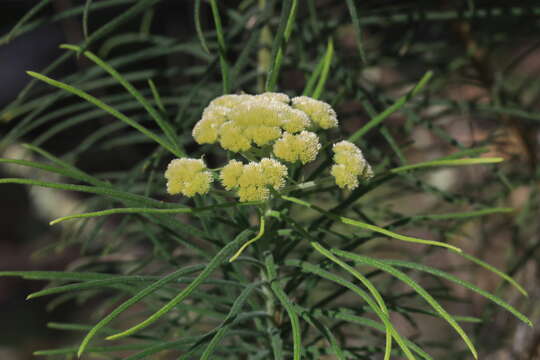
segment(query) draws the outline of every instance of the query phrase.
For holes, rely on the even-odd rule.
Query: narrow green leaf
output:
[[[289,317],[291,323],[293,340],[293,360],[300,360],[302,351],[301,331],[298,316],[295,311],[292,303],[277,280],[277,272],[273,257],[270,252],[265,258],[266,270],[268,274],[268,279],[272,290],[286,311]]]
[[[175,148],[166,141],[143,126],[135,122],[128,117],[118,111],[114,108],[104,103],[98,99],[87,93],[70,85],[60,82],[43,75],[30,71],[26,71],[29,75],[45,82],[51,85],[65,90],[90,102],[120,120],[126,123],[152,139],[173,154],[182,158],[182,154],[177,152]]]
[[[299,267],[304,271],[314,274],[320,277],[336,283],[347,288],[352,291],[363,299],[384,324],[385,329],[390,330],[392,334],[392,336],[396,341],[408,359],[410,360],[417,359],[410,351],[406,342],[397,331],[396,331],[387,315],[381,311],[379,307],[367,293],[351,282],[348,281],[339,276],[322,269],[318,266],[305,262],[297,260],[287,260],[284,264],[291,266]]]
[[[475,217],[483,216],[500,213],[511,213],[515,211],[513,208],[487,208],[485,209],[476,210],[461,212],[445,213],[441,214],[423,215],[417,215],[412,217],[412,220],[442,220],[465,219]]]
[[[508,282],[513,286],[521,293],[525,296],[529,296],[528,295],[527,291],[518,283],[511,277],[493,266],[489,264],[470,254],[464,253],[460,253],[460,255],[489,271],[497,275]]]
[[[220,325],[201,356],[199,360],[207,360],[211,359],[211,357],[216,347],[225,335],[232,325],[231,320],[235,318],[241,310],[244,304],[253,290],[261,284],[259,283],[254,283],[247,286],[237,298],[231,307],[226,317]]]
[[[318,79],[322,71],[327,52],[325,52],[317,64],[315,68],[311,73],[307,81],[306,80],[306,85],[303,91],[302,95],[306,96],[310,96],[313,92]]]
[[[426,300],[426,302],[446,320],[455,330],[458,333],[465,343],[476,360],[478,358],[478,354],[474,345],[466,333],[461,327],[427,291],[406,274],[383,262],[375,259],[336,249],[332,249],[333,253],[359,263],[380,269],[388,273],[397,278],[411,287],[422,297]]]
[[[89,18],[90,9],[92,5],[92,0],[86,0],[84,7],[83,13],[82,20],[83,33],[85,40],[88,39],[88,33],[89,35],[88,28],[88,16]]]
[[[316,88],[311,96],[312,98],[317,99],[321,96],[325,84],[329,74],[330,67],[332,62],[334,50],[333,41],[330,37],[327,44],[327,49],[325,55],[323,59],[323,64],[320,77]]]
[[[151,79],[147,79],[148,83],[152,93],[154,100],[160,111],[165,112],[166,110],[161,97],[157,89],[153,80]],[[174,131],[173,129],[173,133],[174,135]],[[171,124],[167,125],[170,126],[170,125]]]
[[[241,246],[238,250],[229,260],[229,262],[232,262],[236,260],[249,245],[253,243],[259,239],[264,235],[265,229],[265,220],[264,216],[261,216],[259,221],[260,223],[260,228],[258,233],[256,236],[249,240]]]
[[[144,108],[155,121],[165,134],[169,142],[174,148],[174,154],[179,157],[185,157],[185,155],[177,143],[177,137],[171,124],[166,121],[163,117],[144,97],[137,89],[116,70],[90,51],[87,50],[82,52],[89,59],[106,71],[126,89]],[[64,44],[59,47],[77,52],[81,52],[81,48],[77,46],[68,44]]]
[[[52,1],[50,0],[41,0],[28,11],[25,14],[15,25],[9,32],[6,36],[0,39],[0,45],[8,43],[12,40],[22,26],[26,24],[28,21],[30,19],[38,13]]]
[[[166,285],[174,281],[179,277],[187,273],[191,272],[194,266],[187,266],[189,267],[182,268],[164,277],[145,288],[124,302],[116,308],[109,314],[101,320],[90,330],[81,343],[77,352],[78,358],[82,355],[92,338],[104,327],[130,307],[149,295]]]
[[[223,261],[238,247],[239,243],[243,242],[249,233],[249,231],[244,231],[237,236],[234,240],[230,242],[218,252],[214,258],[209,262],[207,266],[192,283],[191,283],[165,305],[152,315],[140,323],[120,333],[107,337],[107,340],[112,340],[127,336],[132,334],[150,325],[169,312],[191,294],[198,286],[202,284],[207,277],[209,277],[218,266],[222,265]]]
[[[293,29],[296,16],[298,4],[298,0],[286,0],[282,2],[282,12],[280,18],[280,22],[276,36],[275,36],[272,48],[272,63],[269,70],[265,87],[265,91],[275,91],[278,77],[281,67],[285,50]]]
[[[227,51],[225,40],[224,33],[221,22],[221,18],[219,13],[219,9],[216,0],[210,0],[211,9],[216,29],[217,38],[218,42],[218,47],[219,55],[223,86],[223,93],[226,94],[230,93],[231,90],[230,85],[230,81],[229,66],[226,55]]]
[[[499,157],[492,158],[490,157],[483,158],[478,158],[456,159],[446,159],[430,161],[397,167],[390,170],[391,173],[399,173],[404,172],[410,170],[428,167],[443,166],[461,166],[481,164],[499,163],[505,160]]]
[[[195,0],[194,7],[194,19],[197,36],[201,45],[201,46],[206,53],[210,54],[209,48],[208,48],[201,24],[200,17],[201,0]]]
[[[260,204],[259,202],[228,202],[204,207],[194,208],[187,207],[175,208],[169,208],[165,209],[161,208],[117,208],[99,211],[80,214],[75,214],[66,216],[53,220],[48,224],[53,225],[68,220],[75,219],[96,217],[105,216],[116,214],[167,214],[190,213],[195,213],[214,210],[224,208],[239,206],[246,206]]]
[[[366,133],[386,119],[391,115],[400,109],[411,99],[421,92],[425,86],[429,81],[433,75],[434,72],[428,71],[420,80],[412,90],[406,95],[398,99],[394,104],[387,108],[381,113],[372,119],[366,124],[361,128],[351,135],[348,139],[348,141],[355,143],[366,134]]]
[[[524,315],[518,311],[508,303],[496,296],[491,294],[490,293],[479,288],[473,284],[441,270],[421,264],[397,260],[390,260],[386,259],[381,261],[389,265],[408,268],[432,274],[438,277],[443,278],[458,284],[475,292],[481,295],[510,312],[519,319],[531,327],[532,325],[531,321]],[[459,254],[463,256],[467,254]]]
[[[388,237],[403,241],[421,244],[437,246],[447,248],[458,252],[462,252],[462,250],[452,245],[437,241],[424,239],[402,235],[380,227],[342,216],[335,215],[315,205],[300,199],[282,195],[281,198],[288,201],[313,209],[332,219],[340,221],[343,223],[388,236]]]
[[[362,39],[362,30],[355,0],[346,0],[346,2],[351,18],[355,33],[356,39],[356,43],[360,57],[361,61],[366,65],[366,60],[365,53],[363,48]]]
[[[361,282],[369,291],[375,300],[378,304],[381,310],[385,315],[389,316],[389,313],[385,303],[380,293],[369,279],[361,274],[353,268],[333,255],[330,251],[317,242],[311,241],[310,245],[321,254],[335,263],[348,272]],[[392,345],[391,329],[387,329],[386,336],[386,344],[385,349],[384,360],[389,360],[391,355]]]

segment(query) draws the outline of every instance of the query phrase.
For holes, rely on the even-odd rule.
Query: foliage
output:
[[[474,0],[440,8],[423,1],[394,4],[384,2],[268,0],[234,2],[194,1],[192,32],[183,38],[153,33],[154,14],[166,0],[87,0],[52,16],[43,13],[51,1],[41,0],[0,41],[5,44],[45,23],[79,19],[83,35],[78,44],[62,44],[63,54],[46,68],[27,72],[33,79],[0,114],[10,128],[2,137],[0,148],[27,141],[28,159],[3,158],[1,162],[41,170],[33,177],[0,179],[0,184],[15,183],[82,193],[77,210],[50,222],[61,225],[62,240],[51,249],[77,248],[86,260],[63,271],[4,271],[0,275],[49,280],[50,285],[27,298],[55,295],[55,305],[75,299],[95,315],[76,324],[50,323],[51,328],[81,333],[77,342],[63,348],[35,352],[53,359],[56,355],[138,359],[155,357],[187,359],[321,359],[432,358],[465,359],[492,351],[478,339],[483,326],[490,327],[491,308],[474,316],[459,316],[454,284],[472,291],[529,326],[533,323],[507,299],[515,290],[526,296],[528,292],[512,278],[536,249],[538,242],[511,249],[519,257],[508,275],[485,262],[463,239],[469,237],[464,227],[494,218],[516,219],[517,231],[527,233],[537,207],[537,189],[523,208],[512,210],[508,198],[515,186],[538,182],[538,171],[523,175],[525,170],[502,163],[503,158],[517,159],[499,149],[500,128],[516,129],[530,162],[535,163],[535,150],[521,124],[540,119],[526,99],[536,92],[537,82],[512,74],[520,59],[515,59],[495,73],[483,51],[496,43],[513,41],[511,24],[540,12],[537,6],[504,8]],[[316,133],[322,146],[317,158],[287,149],[282,151],[288,166],[287,184],[266,189],[272,196],[239,198],[231,191],[237,184],[210,187],[210,174],[201,160],[190,178],[180,171],[167,177],[187,179],[204,175],[204,186],[178,191],[193,197],[169,196],[164,175],[168,163],[177,158],[203,158],[210,169],[218,169],[240,157],[206,141],[194,141],[192,132],[208,104],[222,94],[277,92],[323,100],[335,109],[341,127]],[[346,163],[348,153],[332,166],[336,144],[357,144],[373,168],[374,177],[367,181],[357,169],[353,180],[332,181],[337,166]],[[488,126],[482,139],[465,145],[448,126],[449,115],[499,117],[497,126]],[[502,291],[487,291],[460,276],[449,265],[461,259],[497,276]],[[440,319],[456,332],[445,344],[435,344],[407,333],[405,323],[420,330],[433,319]],[[464,181],[459,189],[434,185],[431,176],[442,168],[458,169],[460,175],[470,167],[482,175],[480,181]],[[85,169],[84,159],[118,151],[137,153],[127,168],[110,163],[101,170]],[[485,90],[479,98],[451,98],[446,90],[457,82],[467,83],[470,70],[475,70],[475,85]],[[420,128],[443,145],[418,157],[414,142]],[[81,140],[67,149],[50,151],[53,143],[77,133]],[[506,21],[504,30],[477,41],[470,29],[471,24],[481,27],[482,35]],[[81,63],[89,61],[71,74],[58,76],[55,70],[71,61]],[[453,45],[438,37],[453,26],[463,45]],[[96,27],[92,21],[111,8],[117,14]],[[416,205],[414,197],[428,197],[433,206]],[[243,153],[248,161],[263,159],[261,153]],[[105,267],[101,259],[116,254],[118,260]],[[389,84],[379,80],[387,71],[396,79]],[[290,134],[279,143],[299,141]],[[439,259],[439,266],[430,266],[430,260]]]

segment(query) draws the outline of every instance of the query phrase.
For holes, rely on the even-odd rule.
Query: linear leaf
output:
[[[429,305],[436,311],[451,325],[464,341],[476,360],[478,356],[475,346],[462,328],[427,291],[406,274],[385,263],[375,259],[359,255],[349,252],[336,249],[332,249],[333,253],[351,260],[380,269],[388,273],[402,281],[414,289],[420,296],[424,298]]]
[[[223,263],[224,259],[228,257],[249,234],[249,231],[242,231],[234,240],[230,242],[218,252],[203,271],[191,283],[159,310],[142,322],[120,333],[107,337],[107,340],[113,340],[130,335],[150,325],[156,321],[161,317],[173,309],[177,305],[190,295],[198,286],[202,284],[204,280],[212,274],[215,269]]]

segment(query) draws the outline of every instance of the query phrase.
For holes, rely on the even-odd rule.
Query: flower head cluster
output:
[[[314,132],[303,131],[296,135],[286,132],[284,134],[279,140],[277,140],[273,146],[273,151],[275,156],[288,162],[292,162],[301,161],[303,165],[316,159],[316,157],[321,147],[318,137]]]
[[[261,160],[245,164],[233,159],[221,169],[219,177],[225,190],[236,192],[242,202],[251,201],[263,201],[269,199],[272,189],[278,191],[284,187],[288,172],[287,167],[281,162],[306,164],[315,160],[321,148],[319,137],[315,132],[337,127],[338,123],[336,113],[329,104],[306,96],[292,98],[282,93],[267,92],[259,95],[224,95],[212,100],[191,132],[197,143],[202,144],[219,143],[222,148],[235,152],[243,152],[244,158]],[[168,192],[172,194],[180,193],[190,197],[199,194],[207,193],[213,180],[212,175],[201,159],[176,159],[171,162],[165,174]],[[370,166],[364,158],[361,151],[353,143],[342,141],[333,146],[335,164],[331,167],[331,172],[338,186],[344,189],[355,189],[359,184],[359,179],[372,177],[373,173]]]
[[[180,158],[182,159],[175,159],[170,162],[164,176],[167,180],[167,191],[172,195],[180,193],[191,198],[196,194],[204,194],[209,191],[210,185],[213,180],[212,174],[208,171],[204,162],[200,159]]]
[[[268,92],[257,95],[225,95],[214,99],[204,111],[201,119],[195,126],[192,134],[196,141],[201,144],[218,142],[225,149],[235,152],[247,151],[254,146],[261,147],[271,144],[282,137],[284,132],[293,134],[298,133],[315,126],[323,129],[327,129],[337,126],[336,114],[329,105],[323,102],[303,96],[290,99],[286,94],[280,93]]]
[[[264,158],[259,162],[251,162],[245,165],[238,161],[232,159],[221,171],[220,178],[224,187],[228,190],[236,189],[241,202],[252,201],[259,201],[268,200],[270,193],[269,188],[276,190],[280,189],[284,186],[287,173],[287,168],[277,160],[268,158]]]
[[[314,123],[323,129],[328,129],[333,128],[338,126],[337,116],[336,113],[330,105],[324,102],[305,96],[300,96],[292,99],[292,106],[306,113]]]
[[[347,141],[341,141],[341,142],[334,144],[333,147],[335,165],[332,166],[331,171],[332,176],[334,176],[336,184],[341,188],[353,189],[359,186],[358,178],[370,179],[373,175],[373,172],[370,166],[365,159],[360,149],[352,143]]]

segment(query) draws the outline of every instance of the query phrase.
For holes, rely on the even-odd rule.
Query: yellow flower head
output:
[[[170,162],[165,173],[165,177],[167,180],[167,192],[172,195],[180,193],[191,198],[196,194],[203,194],[207,193],[213,180],[212,175],[207,169],[205,163],[200,159],[180,158],[182,159],[175,159]]]
[[[251,148],[251,143],[249,138],[245,136],[241,128],[231,121],[226,121],[220,128],[220,144],[224,149],[229,150],[234,152],[245,151]]]
[[[258,125],[273,126],[280,126],[281,122],[280,112],[287,107],[284,103],[272,100],[268,98],[255,96],[251,99],[243,102],[235,106],[231,111],[229,115],[230,120],[234,122],[239,126],[245,127]]]
[[[209,144],[217,142],[220,126],[227,121],[227,114],[230,110],[229,108],[218,105],[209,105],[203,112],[202,118],[196,124],[193,129],[192,134],[196,142],[200,144],[208,143]]]
[[[263,201],[268,199],[270,194],[269,187],[279,191],[285,184],[285,179],[287,175],[287,168],[277,160],[268,158],[264,158],[259,162],[251,162],[243,166],[239,161],[233,160],[223,168],[220,176],[224,187],[228,190],[238,188],[237,192],[241,202],[252,201]]]
[[[262,146],[267,144],[277,139],[281,136],[281,130],[279,127],[271,126],[266,126],[262,125],[260,126],[256,125],[252,126],[246,127],[244,131],[244,135],[253,142],[257,144],[258,146]]]
[[[301,110],[290,108],[292,107],[286,107],[282,113],[282,122],[281,127],[286,131],[290,133],[296,133],[306,129],[311,126],[311,122],[307,114]]]
[[[345,165],[337,164],[332,166],[331,170],[331,174],[335,179],[336,183],[340,188],[345,189],[349,189],[351,190],[356,188],[359,184],[357,175],[350,172]]]
[[[269,199],[269,189],[267,188],[263,170],[259,163],[251,162],[249,164],[245,165],[241,176],[238,181],[238,193],[241,202],[252,201],[261,201]]]
[[[316,159],[316,157],[321,147],[319,140],[316,134],[308,131],[303,131],[299,134],[295,135],[285,132],[282,138],[275,142],[273,149],[274,155],[281,159],[291,162],[301,161],[303,165]]]
[[[231,190],[238,186],[238,180],[242,174],[244,165],[240,162],[236,160],[232,160],[225,166],[224,166],[220,173],[220,178],[222,183],[226,190]]]
[[[373,177],[373,172],[370,166],[365,159],[360,149],[352,143],[347,141],[342,141],[333,145],[334,158],[333,158],[336,164],[332,166],[331,173],[335,178],[337,185],[341,188],[355,189],[358,185],[358,176],[367,179]]]
[[[338,125],[337,115],[330,105],[324,102],[317,100],[311,98],[306,96],[300,96],[292,99],[292,106],[306,113],[314,123],[323,129],[328,129],[339,126]]]
[[[281,189],[285,184],[285,179],[287,175],[287,167],[278,161],[274,159],[267,158],[263,158],[259,164],[262,169],[263,175],[265,179],[266,184],[277,190]]]

